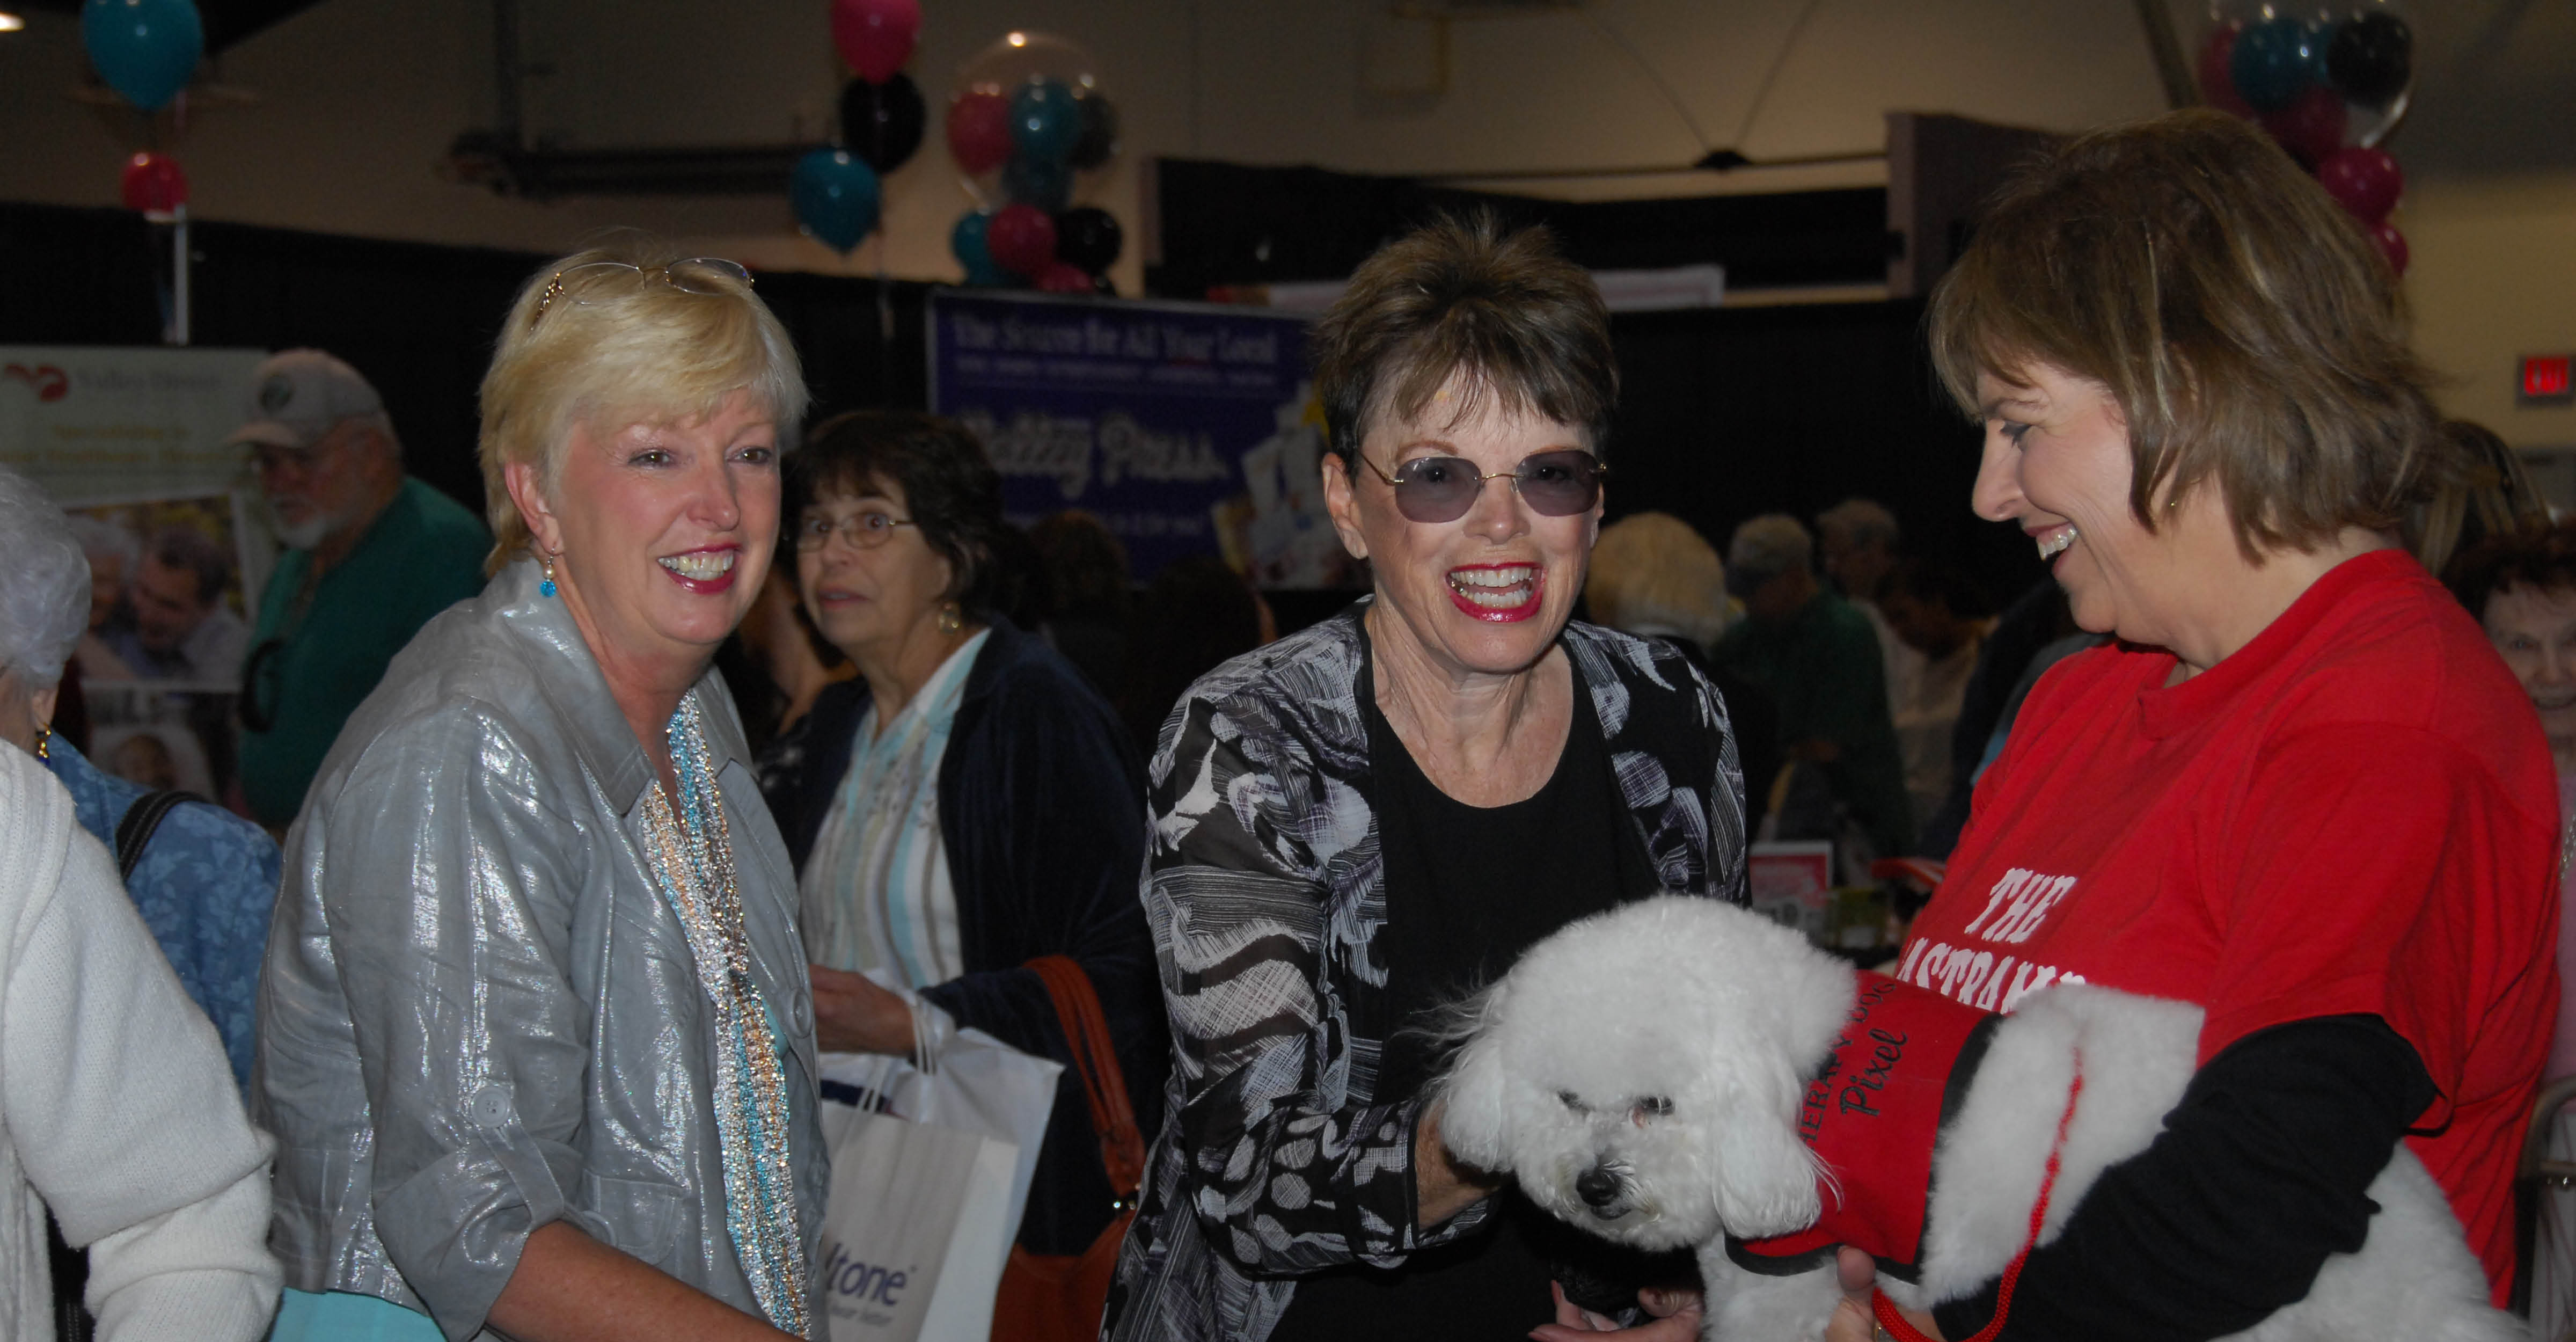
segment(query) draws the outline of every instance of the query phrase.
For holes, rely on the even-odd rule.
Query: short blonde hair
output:
[[[1646,634],[1679,633],[1706,647],[1714,644],[1729,624],[1722,563],[1714,547],[1685,521],[1667,513],[1652,511],[1631,515],[1602,528],[1593,549],[1584,595],[1593,621],[1628,632]]]
[[[2396,277],[2357,224],[2262,131],[2221,111],[2192,109],[2085,133],[2027,167],[1992,200],[1967,250],[1937,286],[1928,320],[1932,358],[1953,399],[1974,416],[1981,372],[2017,386],[2036,362],[2106,386],[2125,419],[2133,462],[2131,511],[2153,532],[2155,498],[2215,482],[2244,554],[2313,549],[2348,526],[2387,531],[2449,466],[2422,365],[2408,347]]]
[[[514,299],[482,388],[478,455],[486,489],[486,511],[496,543],[485,569],[494,573],[533,542],[508,492],[504,468],[513,463],[534,465],[549,491],[558,477],[562,448],[576,423],[679,421],[708,416],[733,392],[748,390],[768,408],[785,444],[804,413],[808,397],[795,349],[783,327],[745,281],[725,266],[694,264],[657,240],[636,234],[540,266]]]

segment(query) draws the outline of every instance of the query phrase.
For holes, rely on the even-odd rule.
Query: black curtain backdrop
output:
[[[1883,283],[1888,262],[1887,191],[1875,188],[1626,201],[1576,202],[1431,187],[1410,179],[1159,157],[1152,163],[1161,245],[1144,272],[1148,293],[1175,298],[1200,299],[1216,286],[1341,279],[1382,244],[1439,215],[1489,210],[1509,226],[1544,224],[1554,231],[1565,255],[1592,270],[1655,269],[1702,263],[1723,264],[1730,289]]]
[[[1900,517],[1912,550],[1961,565],[1999,603],[2028,586],[2042,572],[2024,537],[1968,513],[1978,434],[1939,395],[1922,350],[1920,304],[1906,302],[1734,308],[1620,315],[1613,320],[1623,371],[1623,399],[1610,450],[1609,516],[1660,508],[1690,521],[1722,549],[1737,522],[1775,510],[1806,517],[1853,494],[1880,499]],[[204,222],[195,226],[194,342],[210,346],[327,348],[357,366],[384,394],[415,474],[479,510],[483,491],[474,458],[477,388],[510,297],[546,258],[527,253],[368,240]],[[167,260],[167,238],[132,212],[0,204],[0,343],[153,345],[162,326],[154,276]],[[761,274],[756,286],[796,340],[819,415],[860,407],[923,408],[927,387],[923,316],[929,286],[796,274]],[[1319,597],[1288,603],[1324,615],[1338,599]]]
[[[1619,314],[1612,319],[1623,377],[1620,408],[1609,447],[1608,518],[1659,508],[1689,521],[1723,551],[1735,525],[1760,513],[1787,512],[1811,523],[1816,513],[1854,495],[1876,499],[1897,515],[1908,551],[1958,565],[1999,606],[2038,580],[2044,572],[2030,543],[2015,527],[1978,520],[1970,510],[1980,431],[1952,408],[1932,373],[1921,335],[1922,303],[1907,301]]]

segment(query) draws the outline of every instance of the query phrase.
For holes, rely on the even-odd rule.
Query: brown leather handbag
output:
[[[1114,1196],[1115,1217],[1080,1255],[1038,1255],[1014,1244],[997,1292],[992,1333],[993,1342],[1096,1342],[1120,1247],[1136,1212],[1146,1153],[1096,994],[1079,963],[1059,954],[1028,962],[1045,984],[1061,1022],[1085,1089],[1105,1171]]]

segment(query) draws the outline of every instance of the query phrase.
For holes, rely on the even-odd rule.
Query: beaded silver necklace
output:
[[[780,1045],[773,1031],[773,1018],[750,974],[750,955],[721,794],[712,777],[702,724],[694,699],[684,699],[666,728],[681,801],[676,814],[662,783],[655,781],[643,804],[648,859],[658,887],[687,934],[700,983],[712,1007],[715,1042],[714,1115],[720,1136],[728,1231],[754,1295],[770,1322],[793,1335],[805,1336],[808,1322],[808,1270],[790,1160],[790,1119]]]

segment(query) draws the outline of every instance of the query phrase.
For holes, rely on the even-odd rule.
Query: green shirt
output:
[[[389,662],[433,615],[482,589],[482,562],[491,542],[483,523],[459,503],[407,476],[397,494],[345,558],[306,589],[313,556],[306,550],[287,550],[265,588],[245,680],[239,773],[254,817],[273,827],[292,821],[316,772],[346,720],[379,682]],[[265,716],[267,730],[249,730]]]
[[[1754,618],[1741,619],[1721,638],[1713,660],[1770,693],[1777,702],[1783,746],[1813,739],[1837,746],[1838,758],[1824,768],[1835,793],[1867,833],[1879,857],[1909,854],[1914,836],[1912,808],[1890,714],[1881,649],[1867,617],[1836,594],[1822,590],[1784,622],[1770,623]],[[1767,786],[1770,780],[1747,780],[1748,787]]]

